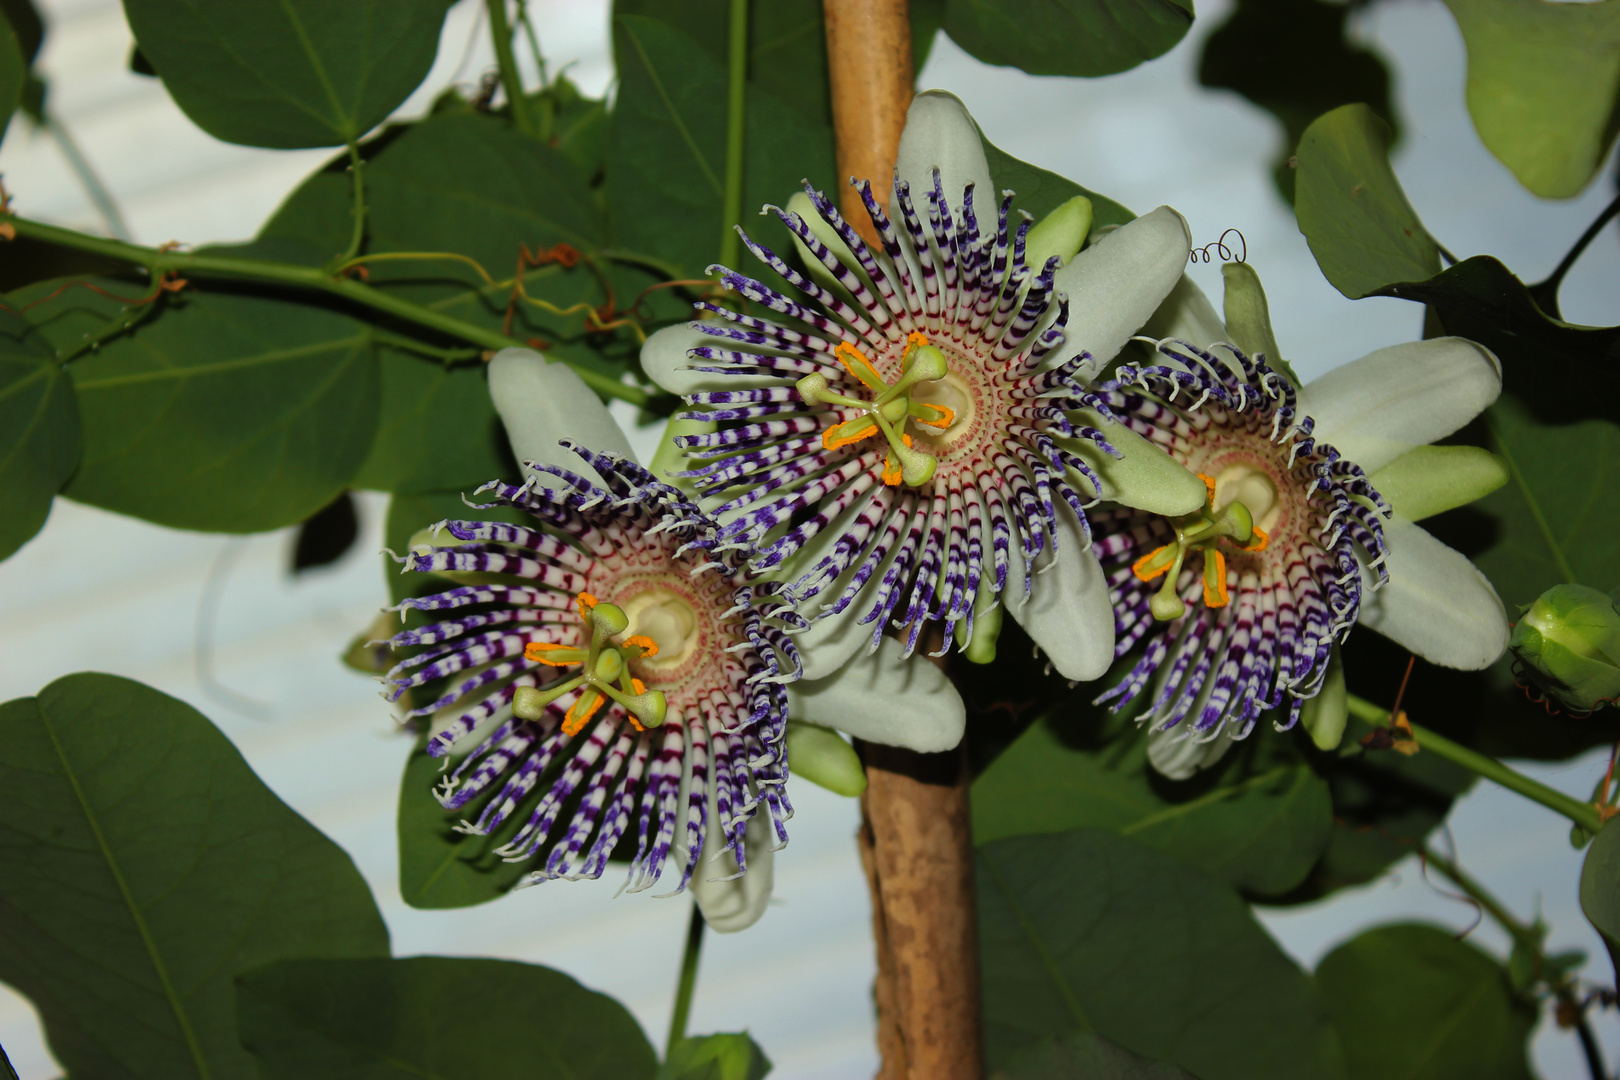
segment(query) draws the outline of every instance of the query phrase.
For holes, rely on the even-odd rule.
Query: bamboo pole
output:
[[[835,126],[840,204],[844,216],[874,247],[879,241],[857,193],[844,183],[850,178],[870,180],[880,202],[885,202],[914,85],[908,0],[824,0],[824,15],[828,47],[832,106]]]

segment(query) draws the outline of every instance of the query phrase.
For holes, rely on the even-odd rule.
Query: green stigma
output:
[[[937,457],[915,446],[903,428],[912,421],[944,431],[955,421],[955,413],[948,407],[912,400],[911,392],[919,383],[941,380],[949,371],[945,353],[928,343],[925,335],[915,332],[909,335],[899,377],[893,384],[885,383],[870,360],[850,343],[840,343],[835,354],[848,372],[875,394],[870,402],[833,392],[823,374],[806,375],[795,386],[805,404],[825,404],[860,410],[861,415],[826,430],[821,440],[825,449],[835,449],[881,433],[889,448],[882,475],[885,484],[917,487],[930,481],[937,467]]]

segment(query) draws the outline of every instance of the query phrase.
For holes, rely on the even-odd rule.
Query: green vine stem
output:
[[[507,0],[486,0],[491,36],[501,80],[515,126],[523,133],[532,136],[536,135],[536,128],[529,110],[529,102],[524,93],[512,46],[512,30],[507,17],[506,8]]]
[[[17,235],[103,256],[143,267],[155,280],[170,272],[291,286],[324,292],[487,349],[529,346],[522,340],[445,314],[346,277],[334,276],[319,268],[234,256],[164,250],[94,236],[7,214],[0,219],[13,225]],[[571,364],[585,383],[602,395],[645,408],[653,401],[653,394],[583,366]]]
[[[748,0],[731,0],[730,15],[727,134],[723,212],[723,226],[719,263],[734,268],[739,264],[740,240],[735,228],[741,221],[743,196],[748,24]]]
[[[366,217],[367,213],[363,172],[364,163],[357,143],[352,140],[347,144],[353,188],[353,225],[350,243],[344,255],[337,261],[346,263],[356,258],[359,254],[364,241]]]
[[[706,924],[700,908],[694,901],[692,908],[665,1051],[666,1058],[673,1053],[676,1046],[685,1037],[693,997]]]
[[[1418,746],[1561,814],[1594,835],[1604,826],[1596,808],[1522,774],[1496,759],[1479,753],[1414,723],[1409,726]],[[1378,727],[1389,727],[1392,719],[1388,710],[1353,694],[1347,696],[1350,714]]]

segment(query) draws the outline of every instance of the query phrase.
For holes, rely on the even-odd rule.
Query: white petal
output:
[[[1219,734],[1212,738],[1202,738],[1196,733],[1188,735],[1188,720],[1170,729],[1153,731],[1149,734],[1148,759],[1154,770],[1172,780],[1185,780],[1218,762],[1232,746],[1234,740]]]
[[[1088,370],[1095,371],[1114,357],[1130,337],[1139,331],[1181,279],[1190,249],[1190,233],[1183,216],[1165,205],[1111,232],[1082,251],[1055,276],[1055,289],[1069,298],[1069,316],[1064,345],[1054,352],[1053,362],[1062,362],[1084,350],[1093,357]]]
[[[787,684],[790,718],[834,728],[866,741],[924,752],[944,751],[959,745],[965,726],[965,706],[957,691],[942,671],[919,653],[905,659],[901,642],[885,637],[875,654],[856,656],[831,677]]]
[[[729,933],[744,930],[758,921],[766,909],[772,892],[775,836],[769,816],[762,805],[745,829],[744,848],[748,869],[741,877],[733,877],[739,872],[735,856],[725,845],[726,840],[719,827],[715,788],[710,784],[704,852],[693,876],[691,890],[708,926],[718,932]]]
[[[1501,389],[1501,368],[1491,351],[1463,338],[1447,337],[1389,347],[1337,368],[1312,381],[1300,394],[1301,409],[1316,420],[1315,436],[1370,473],[1381,468],[1415,446],[1428,444],[1460,429],[1496,399]]]
[[[1510,635],[1503,603],[1485,576],[1463,555],[1448,547],[1418,526],[1397,517],[1384,523],[1389,581],[1374,593],[1366,584],[1374,576],[1364,568],[1360,622],[1435,664],[1474,671],[1485,668],[1503,653]]]
[[[664,390],[683,396],[705,390],[741,390],[767,385],[781,384],[784,380],[774,377],[706,372],[689,370],[692,365],[705,362],[688,357],[688,351],[698,346],[718,344],[720,340],[695,328],[687,322],[662,328],[649,337],[642,347],[640,357],[644,373]]]
[[[1079,525],[1062,507],[1058,514],[1058,547],[1054,557],[1049,549],[1038,558],[1029,598],[1025,600],[1023,555],[1016,539],[1009,546],[1009,569],[1003,599],[1009,611],[1065,678],[1083,681],[1095,680],[1107,671],[1114,657],[1114,618],[1104,575],[1096,556],[1084,547]]]
[[[994,206],[996,195],[978,129],[963,103],[955,95],[939,90],[922,91],[912,100],[897,154],[896,171],[901,180],[909,183],[914,207],[926,224],[927,218],[927,193],[933,190],[933,169],[939,168],[943,193],[952,209],[961,206],[965,183],[973,182],[976,207]],[[886,186],[887,178],[871,177],[875,190]],[[898,206],[890,206],[895,220],[899,220]],[[982,219],[987,212],[981,209],[979,213]]]
[[[559,440],[569,438],[594,451],[617,453],[632,461],[636,458],[625,435],[595,394],[567,364],[547,362],[541,354],[531,349],[510,348],[499,351],[489,363],[488,375],[491,398],[505,426],[513,453],[521,463],[530,461],[562,467],[599,483],[601,479],[579,456],[559,445]]]
[[[1155,339],[1176,338],[1201,346],[1208,346],[1228,339],[1227,331],[1223,321],[1205,294],[1191,278],[1184,274],[1144,326],[1142,332]]]

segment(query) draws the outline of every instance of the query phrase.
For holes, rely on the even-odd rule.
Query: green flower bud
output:
[[[1514,672],[1559,705],[1571,711],[1584,714],[1620,699],[1620,610],[1610,596],[1595,589],[1578,585],[1557,585],[1538,598],[1514,628],[1509,647],[1515,658]]]
[[[787,724],[786,742],[789,765],[794,774],[842,795],[856,797],[865,791],[867,782],[863,767],[853,747],[837,731],[814,724],[790,720]]]
[[[1060,266],[1066,266],[1084,244],[1090,231],[1093,219],[1093,207],[1090,199],[1084,196],[1075,196],[1057,207],[1031,228],[1026,238],[1026,263],[1037,276],[1050,258],[1056,255],[1060,260]]]

